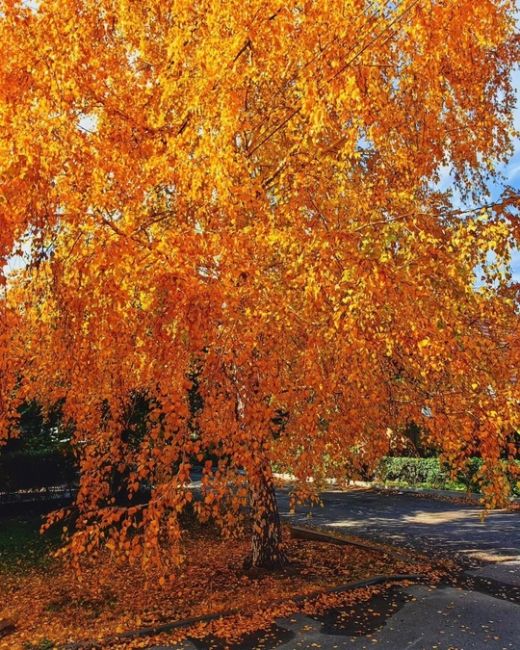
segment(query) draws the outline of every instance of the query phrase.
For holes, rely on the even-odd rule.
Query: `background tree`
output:
[[[520,238],[513,194],[488,209],[454,210],[450,195],[432,189],[444,165],[452,168],[457,188],[477,206],[486,202],[486,182],[511,152],[513,93],[509,71],[519,58],[512,0],[424,0],[335,2],[234,0],[225,3],[185,0],[46,0],[36,8],[5,0],[0,3],[0,35],[4,50],[0,68],[1,255],[6,259],[13,247],[29,250],[27,268],[9,277],[2,306],[2,418],[9,422],[15,399],[62,400],[64,419],[74,422],[74,439],[81,454],[80,519],[69,548],[77,554],[106,542],[129,558],[156,561],[165,542],[175,558],[181,535],[178,515],[193,499],[187,485],[194,459],[203,460],[209,449],[219,462],[205,464],[198,513],[231,530],[247,501],[253,506],[253,565],[283,563],[270,463],[275,460],[297,474],[303,495],[344,460],[371,465],[388,450],[388,430],[413,419],[457,468],[476,446],[485,460],[482,472],[488,505],[500,502],[508,492],[498,457],[514,453],[507,438],[519,422],[518,385],[512,370],[518,359],[518,296],[507,272],[510,251]],[[129,396],[137,391],[153,400],[142,439],[134,446],[125,442]],[[129,498],[143,485],[151,486],[149,502],[124,507],[110,494],[114,468],[124,477]],[[193,423],[188,396],[195,365],[202,408]],[[288,414],[276,436],[271,423],[280,412]],[[483,283],[476,289],[476,268],[482,268]]]

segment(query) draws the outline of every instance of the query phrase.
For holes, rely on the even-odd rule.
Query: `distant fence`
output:
[[[12,492],[0,491],[0,505],[13,504],[19,504],[40,502],[61,501],[67,501],[71,500],[75,497],[77,490],[68,486],[54,486],[45,488]]]
[[[0,505],[4,506],[9,505],[37,503],[59,503],[69,501],[73,499],[77,491],[78,473],[72,456],[59,450],[32,450],[0,453]]]

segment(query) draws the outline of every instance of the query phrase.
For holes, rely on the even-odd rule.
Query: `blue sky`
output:
[[[515,151],[513,156],[507,165],[501,169],[506,178],[506,184],[513,187],[520,192],[520,137],[515,140]],[[513,73],[513,79],[516,91],[517,99],[517,105],[515,111],[515,117],[514,121],[516,130],[520,132],[520,68]],[[512,263],[513,281],[520,282],[520,252],[518,249],[513,255]],[[493,198],[497,198],[501,188],[494,187],[493,190]]]
[[[498,168],[501,173],[504,177],[502,182],[493,184],[489,186],[492,200],[498,200],[505,186],[509,186],[515,188],[520,194],[520,138],[517,138],[514,143],[514,153],[507,165],[503,165]],[[516,130],[520,132],[520,68],[514,71],[512,76],[517,98],[517,105],[514,114],[514,125]],[[514,282],[520,282],[520,250],[515,250],[512,255],[511,268]],[[441,181],[438,187],[443,190],[449,189],[452,185],[452,180],[450,176],[449,169],[446,167],[441,175]],[[463,205],[457,198],[457,194],[454,192],[454,203],[457,205]]]

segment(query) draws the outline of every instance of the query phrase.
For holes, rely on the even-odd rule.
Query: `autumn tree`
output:
[[[509,255],[520,236],[513,192],[490,206],[485,184],[512,152],[514,95],[509,72],[518,59],[513,0],[289,1],[43,0],[40,4],[0,1],[0,116],[0,255],[5,262],[17,249],[26,255],[25,268],[5,273],[0,340],[2,433],[6,435],[20,399],[62,404],[63,418],[72,423],[81,469],[77,529],[69,547],[77,554],[103,545],[146,564],[156,560],[164,545],[179,559],[180,513],[194,500],[188,485],[194,463],[203,463],[202,496],[193,506],[201,519],[212,517],[228,532],[248,504],[252,514],[252,563],[267,566],[284,562],[271,468],[274,461],[297,475],[302,495],[350,465],[371,466],[387,451],[392,430],[415,421],[455,469],[476,451],[484,458],[481,480],[489,506],[504,501],[508,489],[500,459],[512,459],[511,432],[519,426],[518,339],[518,292],[508,272]],[[150,404],[140,435],[129,436],[129,406],[137,393]],[[454,183],[471,207],[457,210],[450,193],[434,189],[444,167],[452,170]],[[112,493],[114,471],[124,483],[129,502],[122,505]],[[201,408],[189,409],[195,376]],[[150,492],[144,503],[134,497],[143,486]]]

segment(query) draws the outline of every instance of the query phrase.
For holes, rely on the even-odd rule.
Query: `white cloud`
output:
[[[513,180],[520,172],[520,164],[507,168],[507,177],[509,181]]]

